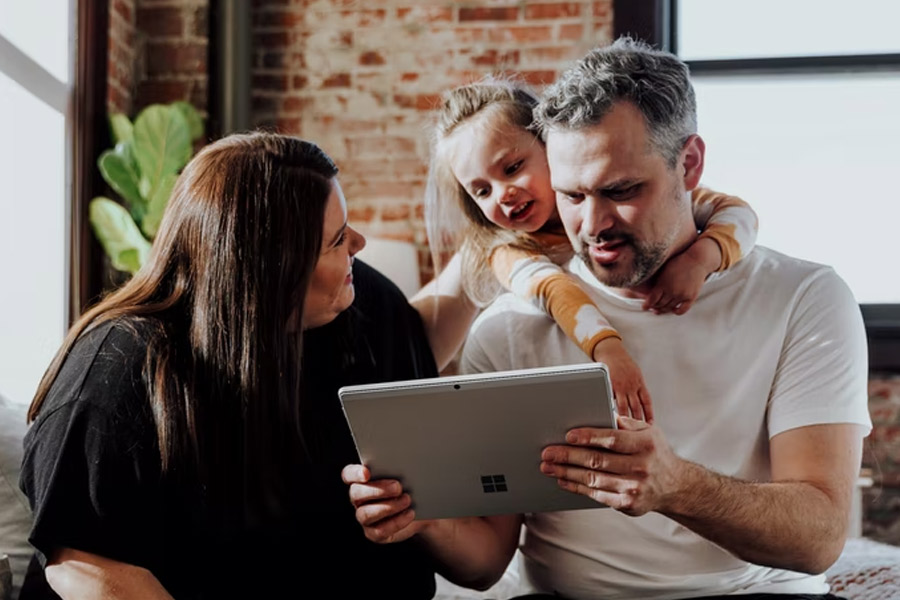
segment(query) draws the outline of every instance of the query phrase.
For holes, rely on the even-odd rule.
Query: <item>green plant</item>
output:
[[[115,269],[135,274],[146,258],[178,175],[193,155],[193,142],[203,135],[203,122],[197,110],[187,102],[176,102],[168,105],[151,105],[142,110],[133,123],[123,114],[110,114],[110,121],[115,147],[102,153],[98,160],[98,167],[104,179],[122,200],[122,204],[103,196],[94,197],[89,206],[89,217],[93,230]]]

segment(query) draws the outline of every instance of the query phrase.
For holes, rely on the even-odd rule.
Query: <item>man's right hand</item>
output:
[[[391,479],[371,480],[371,474],[365,466],[357,464],[346,465],[342,471],[342,480],[349,485],[350,500],[355,508],[356,519],[362,526],[368,540],[378,543],[393,543],[403,541],[423,531],[432,522],[428,521],[416,521],[409,494],[405,493],[399,481]]]

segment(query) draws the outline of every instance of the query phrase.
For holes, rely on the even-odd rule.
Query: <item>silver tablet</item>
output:
[[[561,490],[555,480],[539,472],[541,450],[550,444],[565,443],[565,433],[576,426],[615,427],[615,407],[606,366],[597,363],[342,387],[338,394],[362,461],[376,478],[398,478],[412,499],[417,519],[427,519],[595,508],[602,506],[586,497]]]

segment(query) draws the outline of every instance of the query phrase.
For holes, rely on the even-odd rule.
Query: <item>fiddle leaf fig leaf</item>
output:
[[[203,119],[200,114],[192,104],[184,101],[177,101],[170,105],[181,112],[189,126],[191,139],[193,142],[203,136],[204,129]]]
[[[181,111],[173,107],[161,105],[151,105],[142,111],[135,121],[133,139],[133,151],[142,178],[149,180],[149,190],[156,190],[163,177],[168,174],[177,173],[190,159],[192,151],[190,128]]]
[[[116,149],[104,151],[98,159],[98,166],[104,179],[127,203],[133,214],[143,214],[145,206],[145,202],[138,188],[138,180],[129,156],[127,150],[120,144]]]
[[[122,142],[130,142],[133,137],[133,125],[126,115],[119,113],[110,115],[110,123],[114,141],[117,145]]]
[[[109,257],[114,268],[134,274],[140,269],[150,251],[150,244],[143,236],[132,218],[123,206],[105,197],[96,197],[91,202],[89,208],[89,219],[95,234]]]
[[[148,204],[147,211],[141,222],[141,229],[146,237],[152,240],[155,236],[178,176],[174,174],[167,174],[162,179],[158,187],[153,193]]]

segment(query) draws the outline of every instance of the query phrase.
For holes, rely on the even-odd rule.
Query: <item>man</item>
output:
[[[580,429],[569,432],[566,445],[545,448],[540,469],[567,490],[588,496],[615,509],[527,515],[522,567],[527,580],[539,590],[572,598],[681,598],[756,593],[826,597],[828,587],[821,573],[840,555],[846,536],[851,492],[859,468],[862,438],[867,432],[865,339],[859,310],[846,286],[830,268],[801,261],[759,247],[727,271],[709,277],[693,307],[685,315],[656,315],[641,309],[660,266],[688,247],[698,234],[690,212],[689,192],[700,183],[706,148],[696,132],[696,108],[686,66],[673,56],[624,39],[610,47],[592,51],[547,91],[535,117],[543,133],[560,216],[577,255],[569,265],[615,328],[642,369],[655,403],[654,425],[621,416],[618,430]],[[464,351],[462,366],[466,371],[491,371],[583,362],[582,353],[549,318],[508,294],[499,299],[477,319]],[[381,521],[365,521],[360,512],[378,510],[364,503],[376,493],[359,484],[354,498],[370,539],[405,538],[418,530],[380,512]],[[436,526],[421,524],[416,527],[434,539]],[[466,547],[457,529],[456,550]]]
[[[852,487],[859,469],[862,436],[867,432],[865,339],[858,308],[843,282],[829,268],[803,262],[760,247],[728,271],[710,277],[693,308],[683,316],[658,316],[641,309],[658,267],[690,245],[697,235],[687,194],[701,181],[705,148],[696,131],[696,108],[686,66],[673,56],[624,40],[590,53],[548,90],[535,116],[544,136],[559,213],[577,254],[571,264],[642,368],[656,404],[656,426],[622,418],[622,431],[578,430],[568,434],[571,445],[545,449],[541,469],[566,489],[619,509],[534,515],[526,518],[527,534],[523,550],[525,573],[539,588],[572,597],[677,597],[743,593],[825,593],[828,589],[821,574],[839,556],[845,540]],[[467,345],[462,365],[471,372],[581,362],[579,352],[549,321],[506,296],[480,316]],[[506,345],[511,336],[497,333],[515,331],[517,345]]]

